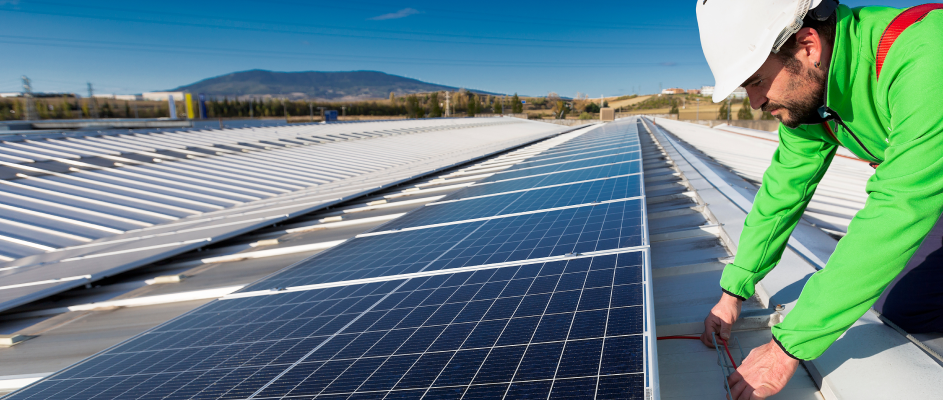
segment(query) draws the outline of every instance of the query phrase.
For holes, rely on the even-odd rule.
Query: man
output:
[[[755,285],[779,262],[787,241],[840,145],[878,167],[866,186],[869,196],[865,207],[856,215],[825,268],[811,276],[796,303],[782,323],[773,327],[773,341],[752,351],[729,380],[734,399],[762,399],[780,392],[797,369],[799,361],[817,358],[882,296],[883,314],[909,332],[943,331],[943,221],[943,103],[943,10],[931,12],[899,34],[884,58],[877,54],[886,29],[903,10],[880,7],[849,8],[831,0],[697,0],[697,12],[703,50],[716,80],[714,102],[721,101],[740,85],[746,88],[753,108],[770,112],[781,121],[780,143],[747,218],[734,263],[726,267],[721,278],[722,297],[706,319],[702,341],[710,347],[711,332],[727,339],[740,311],[742,301],[754,295]]]

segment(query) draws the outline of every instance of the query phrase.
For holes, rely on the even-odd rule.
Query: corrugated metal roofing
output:
[[[75,286],[195,248],[217,240],[266,225],[423,174],[567,131],[573,128],[508,118],[395,121],[331,125],[315,124],[299,126],[79,136],[0,142],[0,155],[12,156],[0,162],[0,259],[9,262],[0,266],[0,310],[43,295]]]
[[[704,126],[664,119],[657,119],[658,124],[662,125],[683,140],[751,182],[758,185],[762,180],[762,175],[769,166],[774,153],[779,143],[778,135],[773,133],[724,125],[719,126],[712,129]],[[867,162],[862,161],[845,148],[840,148],[806,210],[805,217],[813,221],[817,226],[840,236],[846,234],[848,225],[856,212],[864,207],[867,196],[865,185],[874,172]]]

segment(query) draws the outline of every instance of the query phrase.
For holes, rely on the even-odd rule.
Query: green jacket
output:
[[[901,272],[943,212],[943,10],[935,11],[900,35],[887,56],[879,82],[876,78],[875,54],[885,28],[902,10],[880,7],[851,8],[839,6],[835,44],[828,77],[826,104],[842,120],[829,122],[840,144],[835,142],[820,125],[803,126],[797,129],[779,128],[780,143],[747,218],[734,263],[725,268],[720,284],[726,292],[746,299],[754,294],[754,287],[779,261],[789,238],[840,145],[846,147],[862,159],[881,163],[867,183],[868,198],[865,207],[856,214],[825,268],[810,276],[797,302],[783,322],[772,328],[774,337],[794,358],[816,359],[874,304],[888,284]]]

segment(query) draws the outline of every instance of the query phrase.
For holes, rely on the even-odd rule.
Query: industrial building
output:
[[[658,338],[701,333],[703,319],[721,293],[717,285],[722,268],[733,259],[743,222],[778,138],[770,133],[725,126],[711,128],[669,120],[634,117],[574,128],[510,118],[449,119],[300,125],[258,128],[46,135],[36,139],[17,137],[0,143],[0,255],[0,326],[7,348],[0,348],[0,390],[14,391],[8,399],[73,399],[476,398],[723,399],[722,377],[732,371],[723,354],[696,341]],[[943,382],[943,339],[931,335],[911,336],[869,312],[823,356],[805,364],[777,399],[935,398]],[[842,152],[823,181],[778,268],[763,281],[734,328],[733,363],[771,338],[770,327],[787,315],[808,275],[823,267],[854,213],[863,206],[870,166]]]

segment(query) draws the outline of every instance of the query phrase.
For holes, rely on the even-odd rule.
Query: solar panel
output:
[[[507,179],[557,171],[593,166],[604,164],[615,163],[637,160],[640,159],[640,153],[636,152],[629,152],[621,154],[595,157],[576,161],[565,162],[529,168],[504,171],[496,173],[492,178],[502,179]]]
[[[302,262],[279,274],[249,286],[244,291],[265,290],[275,288],[318,284],[451,268],[509,262],[555,256],[576,252],[580,253],[642,246],[642,200],[631,200],[539,213],[431,228],[359,237]]]
[[[620,146],[617,148],[611,148],[611,146],[604,150],[588,151],[579,151],[574,154],[562,156],[551,156],[538,159],[529,159],[525,161],[514,165],[506,171],[531,168],[547,165],[564,163],[581,160],[594,159],[609,156],[626,155],[631,159],[637,158],[637,154],[631,155],[627,155],[630,153],[640,153],[638,145],[631,145],[629,146]]]
[[[613,255],[482,270],[327,289],[219,300],[111,349],[15,395],[11,398],[175,398],[254,399],[333,397],[383,398],[456,397],[486,398],[515,397],[528,393],[567,398],[591,396],[643,399],[644,393],[645,332],[642,277],[643,251]]]
[[[575,157],[580,156],[589,157],[595,155],[613,154],[629,150],[638,150],[638,143],[629,141],[619,138],[620,139],[602,143],[594,144],[590,146],[581,146],[563,151],[553,153],[545,152],[532,157],[527,160],[528,163],[536,161],[548,161],[554,159],[558,159],[562,160],[568,157]]]
[[[639,175],[621,177],[519,192],[509,193],[443,203],[433,203],[408,214],[381,227],[380,230],[387,230],[435,224],[554,208],[641,196]]]
[[[545,157],[549,155],[561,155],[585,151],[589,149],[596,149],[610,147],[615,144],[619,145],[639,142],[638,138],[634,136],[634,132],[624,127],[616,130],[607,127],[603,127],[584,134],[579,137],[561,144],[542,152],[541,157]]]
[[[573,170],[555,172],[509,180],[497,180],[490,182],[482,182],[464,189],[451,195],[446,198],[450,200],[458,198],[471,197],[487,194],[500,193],[516,190],[526,189],[575,182],[620,176],[637,173],[641,171],[640,161],[631,161],[623,163],[602,165]]]
[[[616,134],[612,131],[602,128],[584,134],[578,137],[544,151],[539,155],[533,158],[538,160],[584,153],[592,151],[607,150],[624,146],[637,145],[639,140],[626,130],[626,134]]]
[[[642,176],[638,173],[640,153],[619,153],[521,169],[501,174],[521,178],[471,187],[450,201],[432,206],[317,255],[235,293],[190,312],[11,395],[14,400],[45,398],[95,399],[130,398],[271,399],[558,398],[650,398],[657,379],[651,320],[651,297]],[[549,154],[577,154],[587,149],[639,142],[633,120],[605,125],[537,156],[544,161]],[[569,185],[519,191],[563,182]],[[600,179],[615,171],[628,176]]]

